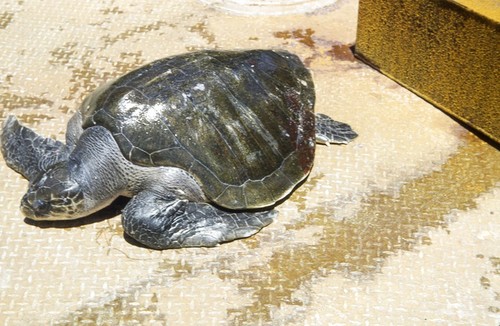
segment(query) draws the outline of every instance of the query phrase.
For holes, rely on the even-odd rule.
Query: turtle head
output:
[[[71,179],[68,167],[67,162],[60,162],[41,174],[31,182],[28,191],[21,200],[21,209],[26,217],[35,220],[66,220],[78,218],[88,214],[82,214],[85,210],[83,191],[78,183]]]

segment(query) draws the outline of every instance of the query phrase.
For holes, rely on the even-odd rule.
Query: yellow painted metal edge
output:
[[[424,84],[418,85],[411,85],[412,80],[407,78],[403,75],[398,77],[401,73],[401,68],[394,69],[392,66],[384,67],[384,66],[391,63],[388,59],[380,56],[385,51],[380,51],[381,48],[387,48],[392,49],[392,45],[389,41],[373,45],[373,40],[379,39],[384,30],[387,31],[386,39],[390,39],[393,34],[393,29],[387,30],[387,19],[391,18],[382,14],[390,11],[386,11],[375,18],[372,17],[368,19],[359,18],[358,24],[364,23],[364,26],[358,25],[358,37],[362,35],[363,39],[359,43],[359,39],[354,48],[354,52],[355,56],[372,67],[443,111],[460,122],[490,139],[497,148],[500,144],[500,137],[498,132],[500,125],[496,129],[494,120],[492,129],[491,123],[484,128],[471,120],[467,115],[463,115],[464,106],[455,110],[451,103],[445,102],[440,102],[439,99],[433,99],[437,94],[429,91],[429,87]],[[439,3],[427,3],[425,9],[434,5],[443,8],[440,3],[447,3],[458,12],[462,12],[462,17],[473,17],[483,24],[493,26],[498,29],[500,16],[500,2],[496,2],[494,7],[490,7],[486,15],[484,14],[485,8],[484,4],[473,6],[471,9],[464,4],[469,0],[444,0]],[[369,17],[366,12],[377,14],[376,10],[370,11],[381,3],[376,0],[371,1],[365,0],[364,4],[360,3],[360,10],[365,10],[364,15],[359,17]],[[383,3],[384,6],[399,6],[408,13],[411,13],[411,7],[405,3],[398,4],[400,5]],[[500,102],[498,108],[487,106],[493,117],[500,116]],[[496,65],[491,68],[491,73],[494,77],[498,72],[499,67]],[[376,23],[378,18],[381,23],[382,30],[376,30]],[[490,41],[493,47],[498,47],[494,39]],[[480,107],[473,107],[471,109],[478,109],[480,113],[483,109]],[[493,97],[494,95],[496,86],[490,84],[493,89]],[[405,25],[401,27],[406,28],[413,26],[411,24]],[[435,62],[439,63],[440,61],[445,59],[442,57]],[[412,56],[412,53],[408,52],[404,55]],[[392,28],[399,28],[396,23]],[[411,31],[409,29],[406,35],[410,35]],[[429,79],[436,76],[430,74]],[[419,3],[424,4],[424,1],[416,1]],[[416,73],[422,73],[418,69]],[[460,87],[460,81],[456,86]],[[423,11],[422,16],[427,14]],[[421,89],[414,86],[421,86]],[[359,33],[360,29],[363,33]]]

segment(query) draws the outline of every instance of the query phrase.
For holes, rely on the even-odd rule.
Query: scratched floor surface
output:
[[[277,221],[252,238],[212,248],[153,251],[127,243],[119,220],[120,202],[101,215],[74,223],[34,225],[25,220],[17,207],[28,183],[0,161],[0,325],[94,324],[101,325],[356,325],[360,324],[381,325],[497,325],[500,321],[500,152],[472,134],[437,109],[355,59],[348,48],[355,42],[357,0],[342,0],[307,14],[239,16],[223,9],[224,1],[96,1],[92,3],[77,1],[6,0],[0,4],[0,121],[11,113],[40,133],[64,140],[65,125],[85,95],[99,85],[157,58],[200,49],[235,49],[262,48],[285,49],[298,54],[313,72],[317,93],[317,110],[351,124],[361,136],[348,146],[318,146],[314,169],[306,182],[280,207]]]

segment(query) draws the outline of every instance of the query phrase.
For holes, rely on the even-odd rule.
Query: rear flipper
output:
[[[139,242],[151,248],[158,249],[163,249],[187,247],[211,247],[226,242],[241,238],[246,238],[256,233],[266,226],[271,223],[276,214],[274,210],[258,212],[235,212],[222,210],[206,203],[198,203],[172,198],[161,198],[149,191],[143,191],[134,197],[127,205],[122,214],[122,224],[126,233]]]
[[[328,144],[332,143],[337,144],[346,144],[355,139],[358,135],[349,125],[341,122],[336,121],[324,114],[316,113],[316,142],[323,144]]]
[[[31,180],[40,173],[45,171],[51,166],[58,162],[68,159],[69,151],[64,144],[58,141],[40,136],[30,129],[21,125],[14,116],[8,116],[2,127],[1,142],[1,150],[4,158],[8,166],[17,172],[23,175],[26,179]]]

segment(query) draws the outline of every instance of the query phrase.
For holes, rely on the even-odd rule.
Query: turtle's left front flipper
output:
[[[169,199],[161,198],[148,191],[143,191],[134,197],[127,205],[122,214],[122,224],[126,233],[139,242],[151,248],[158,249],[163,249],[187,247],[211,247],[219,244],[241,238],[246,238],[256,233],[266,226],[271,223],[276,214],[274,210],[258,212],[234,212],[222,210],[206,203],[197,203],[173,198]]]
[[[60,161],[68,159],[69,151],[64,144],[58,141],[40,136],[30,129],[21,125],[14,116],[8,116],[2,127],[1,140],[1,150],[4,158],[8,166],[17,172],[23,175],[26,179],[31,180],[41,172],[45,172],[49,167]]]

